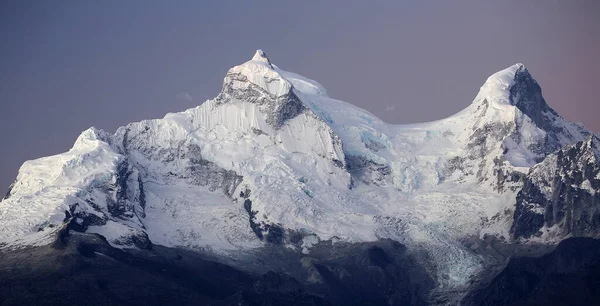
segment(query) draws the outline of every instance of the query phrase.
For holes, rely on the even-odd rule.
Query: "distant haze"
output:
[[[542,87],[546,101],[566,119],[582,122],[594,132],[600,131],[600,99],[597,93],[600,81],[600,1],[257,1],[93,1],[89,0],[37,1],[8,0],[0,2],[0,192],[14,180],[21,164],[26,160],[67,151],[83,129],[93,126],[112,132],[120,125],[191,108],[218,94],[224,75],[229,68],[250,59],[257,48],[263,49],[277,66],[317,80],[326,88],[330,96],[358,105],[393,123],[411,123],[440,119],[467,107],[488,75],[518,62],[524,63]]]

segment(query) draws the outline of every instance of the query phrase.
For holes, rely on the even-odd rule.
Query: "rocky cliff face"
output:
[[[515,239],[535,237],[555,241],[567,236],[582,237],[598,237],[600,233],[600,176],[599,141],[597,137],[591,135],[588,140],[562,149],[550,155],[542,162],[532,168],[524,181],[524,187],[518,195],[514,217],[514,221],[511,231]]]

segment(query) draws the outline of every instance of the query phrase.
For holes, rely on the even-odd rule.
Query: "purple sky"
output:
[[[488,75],[518,62],[524,63],[541,85],[547,102],[567,119],[582,122],[593,131],[600,132],[600,99],[595,91],[600,83],[600,1],[326,1],[180,1],[93,1],[89,0],[33,1],[4,0],[0,5],[0,192],[12,182],[23,161],[68,150],[82,130],[94,126],[113,132],[119,126],[132,121],[161,117],[166,113],[185,110],[217,95],[224,75],[229,68],[250,59],[256,49],[262,48],[277,66],[317,80],[327,88],[330,96],[356,104],[393,123],[409,123],[439,119],[457,112],[470,103]]]

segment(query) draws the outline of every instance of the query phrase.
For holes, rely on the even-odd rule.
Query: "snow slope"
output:
[[[260,49],[251,60],[230,70],[225,77],[222,91],[216,98],[184,112],[167,114],[164,118],[133,123],[120,128],[112,135],[92,128],[83,133],[69,152],[28,162],[23,165],[8,197],[0,203],[0,242],[9,246],[21,245],[72,220],[78,230],[102,234],[113,245],[124,248],[146,247],[148,243],[206,250],[229,256],[270,243],[280,244],[306,252],[318,240],[370,241],[389,237],[408,245],[410,249],[427,254],[432,273],[436,275],[441,286],[461,287],[481,268],[481,257],[460,243],[461,239],[485,233],[509,238],[510,220],[492,217],[514,208],[515,196],[521,186],[519,178],[551,152],[590,136],[581,126],[566,121],[545,104],[538,85],[520,63],[489,77],[471,105],[455,115],[435,122],[407,125],[387,124],[365,110],[328,96],[319,83],[274,66]]]

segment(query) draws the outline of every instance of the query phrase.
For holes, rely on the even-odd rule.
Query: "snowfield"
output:
[[[230,70],[226,75],[222,92],[216,98],[184,112],[167,114],[164,118],[133,123],[120,128],[112,135],[93,128],[83,132],[69,152],[28,162],[22,166],[7,198],[0,202],[0,245],[17,246],[54,231],[72,218],[81,230],[100,234],[118,248],[142,247],[144,239],[160,245],[210,251],[229,256],[260,247],[267,243],[279,243],[306,253],[318,240],[364,241],[391,238],[428,255],[440,287],[463,287],[482,267],[482,257],[461,243],[464,238],[491,235],[511,240],[512,213],[521,184],[516,176],[523,175],[555,150],[587,139],[591,134],[581,126],[564,120],[543,102],[536,90],[537,85],[521,63],[489,76],[470,106],[450,118],[422,124],[396,125],[386,123],[367,111],[345,102],[328,97],[324,88],[316,82],[276,67],[260,49],[251,60]],[[303,236],[299,243],[290,239],[294,234]]]

